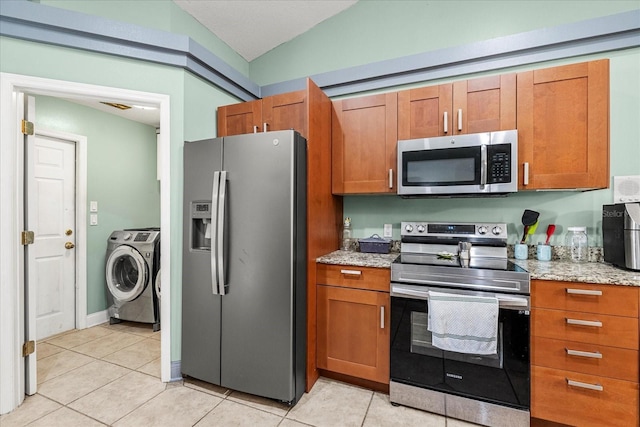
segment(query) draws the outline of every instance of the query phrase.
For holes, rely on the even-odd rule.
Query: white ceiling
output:
[[[176,4],[196,19],[248,61],[252,60],[307,31],[319,23],[341,12],[356,3],[358,0],[173,0]],[[102,104],[98,100],[82,99],[67,99],[67,100],[128,119],[153,126],[159,127],[160,118],[158,109],[134,108],[121,110]],[[117,100],[104,100],[117,103]]]
[[[192,16],[244,58],[251,61],[278,46],[304,33],[321,22],[341,12],[355,4],[358,0],[173,0],[176,4]]]

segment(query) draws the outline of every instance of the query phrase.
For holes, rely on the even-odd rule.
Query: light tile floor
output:
[[[414,426],[429,427],[466,427],[472,424],[409,408],[392,406],[387,395],[321,377],[309,393],[304,395],[293,408],[274,401],[226,389],[192,379],[165,384],[160,381],[160,333],[144,325],[124,322],[116,325],[103,324],[89,329],[71,331],[42,341],[37,344],[38,393],[28,397],[18,409],[0,417],[0,426],[5,427],[23,426],[64,427],[109,426],[125,427],[168,426],[172,427],[189,426],[206,427],[211,426],[336,427]]]

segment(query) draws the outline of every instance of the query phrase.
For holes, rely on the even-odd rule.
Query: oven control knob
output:
[[[423,225],[418,225],[417,227],[417,231],[420,233],[424,233],[425,229],[425,226]]]
[[[498,235],[502,234],[503,229],[499,226],[495,226],[492,230],[492,232],[494,235]]]
[[[405,227],[405,230],[408,232],[412,232],[413,230],[413,226],[411,224],[407,224]]]
[[[488,231],[487,227],[485,226],[482,226],[478,227],[478,233],[482,235],[486,234]]]

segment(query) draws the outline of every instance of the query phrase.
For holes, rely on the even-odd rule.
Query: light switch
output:
[[[383,237],[386,238],[392,238],[392,224],[384,224],[383,233]]]
[[[98,202],[96,201],[90,201],[90,212],[97,212],[98,210]]]
[[[90,217],[90,226],[93,226],[98,225],[98,215],[96,214],[91,214]]]

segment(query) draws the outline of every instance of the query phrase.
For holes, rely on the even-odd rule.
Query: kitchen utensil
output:
[[[531,226],[537,222],[540,213],[532,210],[526,209],[525,210],[522,217],[522,223],[525,227],[522,239],[521,238],[521,243],[525,243],[528,233],[530,225]]]
[[[537,220],[535,223],[528,228],[527,234],[525,237],[525,243],[529,236],[533,235],[535,232],[539,223]]]
[[[550,238],[555,231],[556,227],[555,224],[549,224],[547,228],[546,233],[547,237],[545,241],[545,245],[547,245],[549,244]]]

